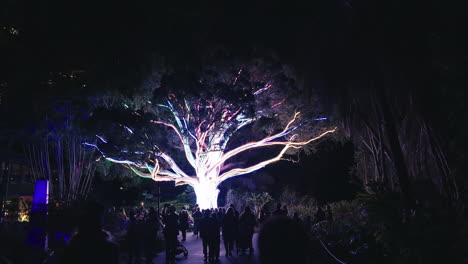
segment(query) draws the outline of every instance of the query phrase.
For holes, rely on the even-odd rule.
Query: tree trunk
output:
[[[217,189],[217,184],[213,181],[203,181],[194,186],[193,187],[196,195],[197,201],[197,203],[201,209],[206,209],[217,208],[217,202],[219,191],[218,187]]]

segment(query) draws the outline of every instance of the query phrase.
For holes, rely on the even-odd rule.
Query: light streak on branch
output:
[[[272,109],[282,104],[286,101],[286,98],[281,101],[271,106]]]

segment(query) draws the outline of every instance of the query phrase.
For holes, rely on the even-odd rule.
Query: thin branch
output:
[[[221,159],[216,163],[210,169],[220,166],[229,159],[242,152],[256,148],[277,145],[284,145],[299,146],[306,145],[323,137],[328,134],[336,132],[336,126],[334,129],[328,130],[315,137],[303,142],[296,142],[286,141],[282,142],[278,141],[269,142],[272,140],[276,139],[285,135],[288,131],[288,127],[291,121],[286,128],[281,132],[272,136],[266,138],[257,142],[251,142],[243,145],[235,149],[223,154]]]
[[[299,142],[285,141],[287,142],[268,142],[268,144],[258,145],[253,146],[248,149],[251,149],[257,147],[277,145],[284,145],[284,147],[277,156],[273,158],[259,163],[255,165],[251,166],[247,168],[236,168],[224,173],[218,177],[217,182],[218,184],[227,179],[232,177],[250,173],[254,171],[264,167],[269,164],[279,161],[287,150],[292,147],[293,148],[300,148],[301,146],[309,144],[309,143],[319,139],[327,134],[335,132],[336,128],[332,129],[334,130],[329,130],[316,137],[313,138],[307,141]]]

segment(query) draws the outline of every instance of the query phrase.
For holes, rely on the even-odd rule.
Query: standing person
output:
[[[267,219],[268,219],[269,216],[270,218],[270,213],[266,205],[264,205],[260,213],[260,220],[259,218],[260,223],[262,223]]]
[[[122,231],[126,229],[128,222],[128,218],[126,213],[125,208],[122,207],[119,211],[118,215],[119,227],[119,231]]]
[[[114,232],[118,230],[118,214],[117,210],[115,206],[111,206],[113,207],[108,208],[104,216],[104,226],[105,230],[108,230]]]
[[[234,213],[234,218],[236,225],[236,231],[237,231],[238,231],[239,223],[239,212],[235,209],[234,204],[230,204],[230,209],[231,207]],[[236,246],[236,248],[238,248],[239,242],[239,233],[237,232],[235,233],[234,237],[234,241]]]
[[[165,220],[165,218],[169,211],[170,204],[166,204],[168,203],[164,204],[161,214],[162,221],[164,222]]]
[[[164,220],[164,234],[165,238],[166,256],[166,264],[172,263],[171,264],[175,263],[175,251],[178,244],[177,236],[179,232],[178,221],[178,216],[176,213],[176,209],[174,206],[170,206]]]
[[[284,205],[282,211],[282,215],[284,216],[288,216],[288,212],[289,213],[286,205]]]
[[[140,220],[145,220],[149,212],[144,206],[144,202],[140,202],[140,206],[137,210],[137,219]]]
[[[129,264],[139,264],[140,262],[142,243],[141,234],[142,236],[142,231],[141,222],[137,218],[137,213],[135,209],[130,210],[130,221],[126,235],[126,239],[128,243],[129,251]]]
[[[212,225],[213,227],[212,221],[210,217],[210,209],[209,211],[208,209],[204,211],[204,217],[199,220],[198,226],[203,247],[204,261],[207,261],[208,256],[212,257],[212,249],[211,247],[213,238]]]
[[[235,235],[237,232],[237,222],[234,213],[234,209],[230,207],[227,211],[223,218],[222,229],[223,238],[226,252],[226,256],[232,256],[232,251],[234,247]]]
[[[216,219],[218,223],[219,226],[223,225],[222,224],[225,213],[224,208],[220,208],[217,213],[216,215]]]
[[[220,226],[218,218],[218,213],[212,213],[210,218],[212,219],[211,223],[210,230],[212,238],[211,237],[210,256],[210,260],[212,261],[219,262],[220,240]]]
[[[325,215],[320,206],[319,205],[315,216],[315,219],[317,223],[318,223],[325,220]]]
[[[180,212],[179,217],[180,230],[182,234],[182,241],[186,241],[186,232],[189,226],[188,221],[189,221],[189,217],[188,213],[184,207]]]
[[[197,237],[198,239],[199,229],[199,222],[203,217],[203,213],[201,212],[199,207],[197,207],[195,211],[192,215],[192,216],[194,220],[194,228],[193,232]]]
[[[200,205],[196,204],[195,205],[192,209],[192,216],[197,210],[198,209],[199,211],[199,206]]]
[[[152,261],[155,255],[155,250],[157,242],[157,234],[159,230],[159,217],[154,207],[150,207],[147,218],[145,220],[145,225],[144,223],[145,229],[143,236],[144,234],[144,241],[145,241],[144,245],[146,261],[148,263],[152,263]]]
[[[252,239],[254,232],[254,230],[256,223],[255,215],[252,212],[249,206],[246,206],[244,210],[241,214],[239,218],[239,247],[242,251],[244,253],[247,248],[249,249],[249,253],[252,254],[253,252]]]
[[[79,231],[72,239],[70,243],[65,250],[63,258],[61,263],[68,264],[90,263],[91,264],[106,263],[117,264],[119,263],[118,258],[119,258],[118,245],[108,240],[108,236],[102,229],[102,218],[103,208],[96,204],[89,204],[86,209],[80,220]]]

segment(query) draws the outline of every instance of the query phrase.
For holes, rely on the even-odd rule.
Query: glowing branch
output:
[[[279,161],[286,151],[291,147],[290,145],[286,145],[277,156],[271,159],[264,161],[252,166],[245,168],[236,168],[229,171],[220,175],[217,181],[218,184],[229,178],[242,175],[247,174],[262,168],[269,164]]]
[[[242,151],[259,147],[263,147],[277,145],[285,145],[281,151],[277,156],[273,158],[259,163],[255,165],[251,166],[247,168],[239,168],[233,169],[220,175],[218,179],[218,184],[225,180],[232,177],[250,173],[264,167],[269,164],[276,162],[282,159],[282,157],[286,151],[290,148],[299,148],[323,137],[328,134],[335,132],[336,128],[324,132],[318,136],[313,138],[306,141],[298,142],[289,141],[281,142],[265,142],[262,144],[252,145],[248,148],[242,150]]]
[[[221,165],[229,159],[238,154],[247,150],[272,145],[280,145],[280,144],[284,145],[292,142],[285,141],[287,142],[275,142],[271,145],[271,141],[285,136],[297,128],[298,127],[290,127],[298,117],[300,113],[296,112],[291,120],[287,124],[284,129],[280,132],[256,142],[252,142],[245,144],[223,154],[222,158],[213,166],[216,167]],[[323,136],[328,133],[325,133]]]
[[[161,124],[168,127],[172,128],[175,131],[179,138],[181,142],[184,147],[184,150],[187,161],[191,164],[191,166],[195,168],[195,160],[192,151],[190,147],[189,139],[186,137],[182,136],[182,135],[179,131],[174,125],[166,123],[166,122],[151,120],[151,122],[157,124]]]
[[[179,175],[183,177],[190,178],[185,172],[180,169],[180,168],[172,158],[168,155],[164,153],[160,152],[159,153],[155,153],[155,155],[160,157],[164,159],[168,164],[173,171]]]

